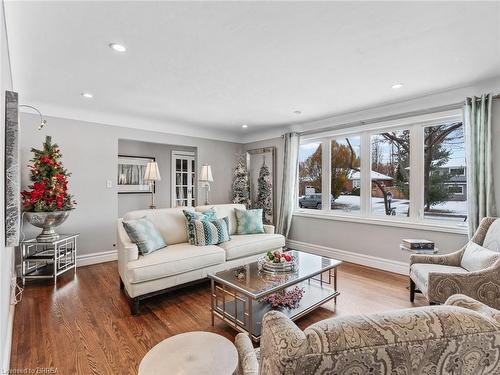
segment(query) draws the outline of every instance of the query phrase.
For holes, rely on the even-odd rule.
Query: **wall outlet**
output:
[[[106,185],[107,188],[112,188],[113,186],[112,182],[111,180],[107,180]]]

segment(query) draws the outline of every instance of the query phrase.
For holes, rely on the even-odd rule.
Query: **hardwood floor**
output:
[[[237,332],[216,318],[215,328],[210,325],[210,287],[208,282],[189,287],[144,301],[140,308],[140,315],[131,317],[128,302],[120,288],[116,261],[79,268],[74,279],[72,272],[61,277],[56,288],[49,282],[31,282],[27,284],[22,301],[16,306],[12,348],[11,369],[38,368],[57,368],[57,374],[137,374],[138,365],[148,350],[167,337],[184,332],[199,330],[216,332],[232,340]],[[333,317],[426,305],[426,300],[417,293],[414,303],[409,302],[408,277],[346,263],[339,268],[338,286],[341,293],[336,304],[332,301],[296,322],[302,328],[322,319]]]

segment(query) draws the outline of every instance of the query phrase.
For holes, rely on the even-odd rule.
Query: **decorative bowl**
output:
[[[24,212],[24,215],[29,223],[36,227],[43,229],[41,233],[36,237],[37,241],[42,242],[51,242],[59,239],[59,235],[55,232],[54,228],[62,224],[66,220],[69,215],[71,211],[67,210],[65,211],[41,212]]]
[[[298,267],[298,257],[293,257],[291,261],[285,262],[275,263],[269,260],[266,255],[264,255],[258,259],[258,266],[259,270],[270,273],[291,273],[296,271]]]

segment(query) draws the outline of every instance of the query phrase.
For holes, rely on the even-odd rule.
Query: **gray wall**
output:
[[[173,150],[197,152],[197,149],[193,147],[180,146],[120,139],[118,142],[118,151],[119,155],[137,156],[154,157],[158,164],[161,180],[156,182],[155,205],[159,208],[166,208],[171,207],[171,155]],[[144,209],[149,207],[151,200],[151,194],[118,194],[118,216],[122,217],[125,213],[133,210]]]
[[[5,373],[9,367],[10,357],[10,343],[8,342],[11,332],[9,311],[13,314],[10,303],[11,290],[10,286],[13,273],[14,248],[10,247],[5,247],[5,230],[3,226],[0,232],[0,372]],[[5,90],[12,90],[12,81],[10,73],[10,66],[8,56],[5,22],[2,5],[0,8],[0,92],[0,122],[2,125],[0,132],[0,164],[2,171],[2,176],[5,175],[4,164],[5,136]],[[5,224],[4,215],[4,196],[5,189],[3,176],[0,183],[0,194],[2,197],[0,205],[0,221]]]
[[[467,235],[404,228],[369,224],[365,223],[358,223],[294,216],[289,237],[294,240],[327,247],[390,260],[407,262],[410,254],[400,250],[399,246],[403,238],[422,238],[433,240],[439,248],[441,253],[448,253],[460,249],[467,240]]]
[[[232,172],[236,153],[241,152],[241,145],[233,143],[119,127],[60,118],[48,117],[46,126],[41,132],[36,129],[38,118],[34,115],[22,113],[21,118],[21,126],[23,130],[21,137],[21,165],[27,165],[32,156],[30,152],[31,146],[40,147],[46,135],[52,135],[54,140],[60,146],[65,167],[72,173],[69,182],[69,190],[78,202],[77,208],[60,228],[60,232],[81,232],[79,243],[79,254],[90,254],[113,250],[115,242],[116,220],[118,216],[118,196],[116,188],[117,170],[118,140],[125,139],[156,143],[171,144],[198,148],[198,168],[203,162],[211,165],[215,181],[211,185],[211,201],[215,204],[229,202],[231,194]],[[22,185],[25,189],[29,183],[28,167],[22,170]],[[38,233],[36,229],[25,223],[24,230],[30,236]],[[203,188],[198,193],[198,200],[203,201]],[[107,189],[106,184],[108,180],[112,181],[113,187]]]

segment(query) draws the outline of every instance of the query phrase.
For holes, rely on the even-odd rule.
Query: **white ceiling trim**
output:
[[[177,123],[157,120],[145,117],[135,117],[127,115],[121,115],[109,113],[88,111],[80,108],[72,108],[60,106],[48,103],[30,101],[29,103],[24,103],[38,108],[44,116],[62,118],[101,124],[109,126],[123,127],[149,131],[187,136],[238,143],[244,143],[240,134],[223,130],[204,127],[182,123]],[[27,109],[21,108],[21,112],[33,114],[33,112]]]

